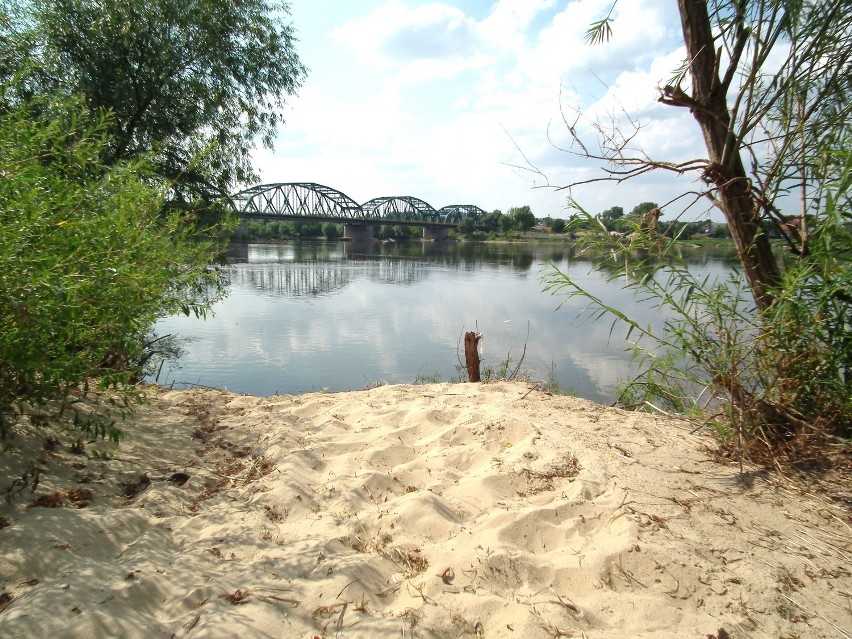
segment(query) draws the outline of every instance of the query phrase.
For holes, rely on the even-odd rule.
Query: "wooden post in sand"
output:
[[[480,382],[480,360],[478,350],[478,343],[481,339],[481,335],[474,332],[466,332],[464,337],[466,366],[470,382]]]

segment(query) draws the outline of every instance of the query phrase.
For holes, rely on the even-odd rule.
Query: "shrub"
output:
[[[476,227],[475,223],[473,219],[469,217],[465,217],[457,224],[458,233],[462,235],[470,235],[476,231]]]
[[[143,160],[105,166],[101,160],[106,140],[107,120],[95,118],[78,103],[48,98],[0,111],[0,264],[0,438],[8,440],[21,414],[55,417],[83,397],[107,398],[123,411],[141,397],[128,383],[134,378],[133,362],[143,356],[145,339],[157,318],[177,312],[203,314],[222,291],[217,272],[206,268],[218,247],[211,241],[200,239],[190,216],[164,213],[161,206],[165,190],[152,176]],[[75,423],[117,439],[120,432],[113,427],[92,426],[93,421],[76,419]],[[109,418],[111,403],[100,403],[100,417]]]
[[[843,153],[838,177],[826,185],[820,224],[813,231],[808,258],[788,261],[781,284],[772,290],[776,302],[764,312],[757,309],[741,274],[734,274],[727,280],[719,281],[691,272],[677,256],[676,245],[641,233],[637,226],[628,244],[615,242],[605,233],[587,237],[585,249],[600,257],[595,265],[626,285],[657,305],[666,319],[661,333],[640,325],[625,312],[605,304],[552,264],[544,277],[546,291],[584,298],[596,316],[609,315],[627,324],[640,374],[621,391],[619,399],[629,405],[697,414],[704,424],[715,423],[722,440],[757,459],[782,453],[797,461],[805,461],[827,441],[852,437],[852,397],[848,392],[852,370],[852,300],[847,293],[852,287],[852,216],[848,207],[848,188],[852,183],[852,156]]]
[[[328,239],[337,239],[340,235],[340,226],[332,222],[327,222],[322,225],[322,234]]]

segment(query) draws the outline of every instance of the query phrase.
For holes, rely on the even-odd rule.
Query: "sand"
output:
[[[773,473],[751,472],[741,477],[737,464],[714,461],[712,442],[679,421],[603,407],[577,398],[553,396],[525,383],[384,386],[364,391],[260,398],[210,390],[156,390],[154,400],[125,425],[129,437],[108,460],[60,448],[35,451],[40,477],[35,491],[14,480],[29,470],[17,452],[0,456],[0,490],[15,497],[0,508],[0,637],[363,637],[607,638],[622,637],[849,637],[852,632],[852,532],[848,496],[815,484],[805,490]]]

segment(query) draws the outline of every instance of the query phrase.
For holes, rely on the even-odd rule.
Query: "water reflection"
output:
[[[540,381],[554,374],[561,388],[597,401],[611,401],[616,383],[629,374],[630,355],[624,351],[624,330],[607,319],[578,319],[584,304],[575,298],[556,311],[563,299],[542,292],[541,274],[551,262],[609,304],[628,312],[643,325],[661,323],[660,310],[641,303],[619,283],[609,282],[569,246],[536,244],[288,242],[276,244],[234,244],[226,259],[232,294],[214,309],[214,317],[205,322],[179,317],[164,319],[157,328],[161,334],[176,333],[194,338],[181,369],[167,369],[161,382],[199,383],[262,396],[278,392],[296,393],[327,388],[338,390],[362,388],[375,382],[412,383],[419,376],[437,376],[445,380],[457,376],[460,338],[464,331],[477,329],[484,334],[484,365],[497,365],[509,356],[516,362],[527,345],[523,368]],[[696,255],[690,266],[714,276],[730,272],[725,256]]]
[[[471,271],[481,270],[483,264],[525,272],[531,269],[536,259],[536,251],[522,246],[515,248],[509,252],[484,245],[453,244],[454,251],[431,243],[381,245],[342,243],[313,243],[296,244],[250,245],[244,244],[233,247],[227,257],[230,264],[229,277],[232,285],[256,290],[264,294],[281,295],[292,297],[329,295],[339,291],[359,279],[406,286],[424,280],[437,268]],[[565,255],[564,251],[550,252],[539,252],[542,260],[562,261]]]
[[[398,285],[408,285],[423,279],[428,275],[425,263],[419,264],[407,261],[385,261],[370,262],[355,269],[350,265],[342,263],[306,262],[298,263],[289,269],[271,268],[233,268],[228,272],[231,285],[256,290],[263,294],[288,297],[319,296],[333,294],[350,285],[358,278]]]

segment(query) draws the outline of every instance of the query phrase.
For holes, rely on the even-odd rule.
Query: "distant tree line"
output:
[[[470,217],[465,218],[460,221],[458,227],[458,233],[465,235],[471,235],[479,228],[483,229],[485,233],[508,233],[512,231],[518,231],[525,233],[534,227],[537,222],[529,204],[517,207],[512,207],[505,214],[498,208],[478,219]]]
[[[491,235],[506,234],[516,231],[525,233],[538,225],[553,234],[574,233],[594,229],[596,222],[584,216],[574,215],[567,220],[553,217],[535,218],[529,205],[511,208],[504,214],[499,208],[479,218],[468,216],[459,221],[457,229],[458,235],[471,236],[480,231]],[[337,239],[343,236],[343,226],[332,222],[253,220],[248,223],[248,239],[283,239],[316,238]],[[723,239],[731,238],[731,234],[727,224],[707,220],[688,222],[676,220],[660,222],[658,231],[662,236],[674,239],[695,239],[699,237]],[[655,202],[642,202],[627,213],[619,206],[613,206],[594,217],[608,232],[629,233],[651,209],[659,208]],[[401,240],[422,238],[422,227],[381,225],[375,228],[374,237],[381,240],[390,239]],[[781,237],[776,228],[767,225],[766,231],[770,237]]]
[[[315,222],[263,220],[250,220],[247,225],[248,239],[284,239],[325,237],[329,239],[336,239],[342,235],[342,226],[331,222]]]
[[[505,234],[515,231],[525,233],[538,225],[553,234],[578,233],[605,228],[607,232],[629,233],[643,220],[644,216],[654,209],[660,209],[656,202],[641,202],[627,214],[622,206],[614,206],[601,212],[592,218],[575,214],[566,219],[549,216],[542,218],[536,218],[528,205],[510,208],[506,214],[498,209],[486,214],[480,218],[465,218],[458,223],[458,233],[462,235],[471,235],[477,232],[478,228],[490,235]],[[679,220],[659,222],[658,231],[663,236],[675,239],[686,239],[700,237],[731,238],[730,231],[726,223],[712,222],[708,220],[687,222]],[[766,227],[771,236],[778,231]]]
[[[343,225],[331,222],[281,221],[272,220],[266,221],[252,220],[247,223],[248,239],[278,239],[285,240],[292,239],[315,238],[337,239],[343,236]],[[382,225],[374,227],[374,238],[381,240],[392,239],[396,240],[422,238],[422,228],[416,226]]]

